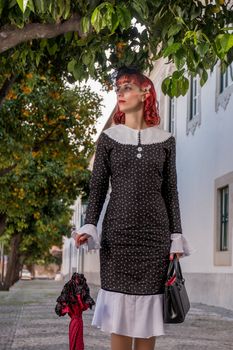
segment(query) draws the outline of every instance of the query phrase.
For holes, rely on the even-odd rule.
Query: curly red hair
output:
[[[139,86],[142,91],[148,91],[144,104],[144,120],[148,126],[159,125],[160,121],[160,117],[159,115],[157,97],[153,82],[147,77],[135,69],[125,68],[118,72],[116,79],[116,84],[128,82],[133,83]],[[125,114],[119,110],[119,106],[117,106],[117,110],[113,116],[113,120],[115,124],[125,124]]]

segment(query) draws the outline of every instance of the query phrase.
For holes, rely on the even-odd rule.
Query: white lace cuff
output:
[[[90,238],[89,236],[87,243],[84,244],[80,247],[84,247],[87,246],[88,249],[86,250],[89,251],[94,249],[98,249],[100,248],[100,244],[98,234],[97,228],[95,225],[91,224],[86,224],[72,233],[72,237],[75,239],[78,233],[79,234],[85,233],[91,236]]]
[[[191,248],[183,234],[178,233],[175,233],[171,234],[171,240],[172,240],[170,249],[170,253],[180,253],[182,254],[181,257],[189,256],[190,255],[194,252],[193,248]]]

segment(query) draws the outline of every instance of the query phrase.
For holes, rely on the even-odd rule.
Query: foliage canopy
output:
[[[152,69],[155,61],[162,57],[175,65],[176,73],[163,82],[163,92],[173,96],[183,95],[187,92],[188,86],[187,73],[193,75],[200,74],[202,86],[208,78],[208,70],[213,68],[217,60],[221,60],[224,69],[232,60],[233,54],[233,37],[232,33],[233,13],[233,1],[213,0],[170,0],[166,1],[162,0],[103,1],[93,0],[82,1],[58,0],[12,0],[8,1],[0,0],[0,13],[1,17],[0,28],[0,66],[13,73],[36,69],[42,69],[49,61],[56,71],[60,71],[70,79],[81,80],[90,77],[100,80],[107,88],[111,86],[111,74],[112,70],[122,65],[136,65],[146,72]]]

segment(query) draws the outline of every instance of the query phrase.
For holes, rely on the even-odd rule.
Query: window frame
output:
[[[214,266],[232,266],[232,243],[233,221],[233,171],[226,174],[214,180]],[[228,192],[227,215],[227,249],[221,249],[221,244],[220,240],[222,239],[221,234],[222,236],[222,227],[221,229],[222,222],[221,218],[222,208],[221,209],[222,204],[222,200],[221,196],[222,192],[226,188],[228,188]]]
[[[219,92],[220,94],[224,92],[224,90],[229,88],[233,83],[233,62],[225,69],[227,70],[223,73],[222,73],[220,68],[220,87]]]
[[[193,135],[197,127],[201,125],[201,92],[200,79],[197,75],[196,77],[190,77],[189,84],[190,84],[189,89],[187,96],[187,116],[186,129],[186,133],[187,135],[191,132]]]
[[[233,79],[231,83],[226,86],[224,86],[225,84],[226,76],[228,76],[230,69],[233,75],[233,61],[228,67],[225,73],[221,73],[221,66],[220,62],[219,62],[216,67],[216,91],[215,96],[216,94],[215,101],[215,110],[217,113],[220,107],[221,106],[225,111],[226,109],[228,104],[232,94],[233,94]]]
[[[219,227],[218,242],[219,251],[228,251],[229,249],[229,185],[227,185],[223,187],[218,189],[219,193],[219,214],[220,215],[219,219],[220,223]]]
[[[168,97],[168,104],[167,121],[167,125],[166,130],[172,134],[174,137],[176,134],[176,116],[177,100],[175,97],[171,98],[172,97]]]

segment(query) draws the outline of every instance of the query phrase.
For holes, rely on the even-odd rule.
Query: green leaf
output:
[[[193,20],[197,17],[201,15],[202,10],[201,6],[196,6],[194,3],[191,8],[191,20]]]
[[[137,12],[143,19],[147,19],[149,15],[149,11],[146,1],[142,0],[133,0],[132,5],[133,7]]]
[[[41,39],[40,44],[40,48],[42,49],[46,47],[48,43],[47,39]]]
[[[70,73],[73,73],[75,65],[77,64],[77,61],[74,59],[73,59],[68,63],[67,68]]]
[[[177,98],[178,93],[177,95],[178,89],[178,83],[177,79],[173,78],[171,80],[171,90],[170,88],[171,95],[172,97],[176,96]]]
[[[71,42],[71,41],[73,37],[73,33],[71,32],[67,32],[69,33],[65,33],[64,35],[66,43]]]
[[[170,56],[168,55],[173,54],[175,53],[181,48],[181,44],[179,43],[173,43],[173,44],[169,46],[164,50],[163,55],[165,57]]]
[[[203,70],[201,77],[200,82],[201,87],[204,85],[208,78],[208,74],[206,70]]]
[[[98,7],[93,11],[93,13],[91,17],[91,23],[96,31],[98,34],[102,28],[102,23],[103,19],[100,11]]]
[[[14,52],[11,57],[12,60],[17,60],[19,58],[20,52],[21,51],[18,50],[14,51]]]
[[[26,9],[27,5],[27,4],[29,0],[16,0],[22,12],[24,13]]]
[[[35,13],[35,9],[34,5],[33,0],[29,0],[28,2],[28,6],[27,6],[29,10],[30,8],[30,12],[31,10],[34,14]]]
[[[48,2],[45,2],[45,0],[34,0],[34,4],[36,9],[39,13],[43,13],[42,14],[46,12],[48,8]],[[51,2],[49,6],[52,6],[52,4]]]
[[[112,21],[111,30],[111,34],[115,32],[116,28],[119,26],[119,22],[120,23],[116,12],[114,12],[112,16]]]
[[[179,24],[174,24],[170,26],[167,34],[169,38],[177,34],[182,28],[183,27]]]
[[[5,1],[4,0],[0,0],[0,16],[2,12],[5,4]]]
[[[180,91],[183,97],[184,96],[185,96],[189,88],[189,80],[185,77],[183,76],[180,81],[181,82],[180,85]]]
[[[57,4],[57,18],[63,17],[62,16],[65,10],[65,5],[64,0],[56,0]]]
[[[89,52],[83,54],[82,56],[82,60],[84,64],[88,66],[92,61],[92,52],[89,51]]]
[[[131,51],[127,51],[126,57],[125,64],[129,66],[130,65],[134,62],[135,58],[135,54],[130,50]]]
[[[206,43],[201,42],[200,41],[196,47],[196,50],[198,54],[202,57],[204,57],[206,53],[207,53],[210,48],[209,44],[205,42]]]
[[[110,29],[108,30],[112,30],[112,17],[115,12],[113,7],[110,3],[108,6],[106,4],[106,11],[103,16],[103,21],[105,25]]]
[[[81,25],[83,33],[85,33],[89,32],[90,26],[90,19],[88,17],[84,16],[83,18],[82,16]]]
[[[23,49],[25,50],[22,50],[20,55],[20,59],[22,62],[24,66],[26,63],[26,59],[28,54],[28,50],[27,49]]]
[[[233,46],[233,34],[219,34],[216,39],[216,44],[217,42],[218,47],[220,47],[222,52],[227,53]]]
[[[186,53],[184,49],[182,48],[180,48],[174,55],[174,62],[176,66],[177,69],[180,70],[181,70],[184,65],[185,65],[186,61]]]
[[[63,16],[65,20],[66,19],[69,17],[71,8],[70,5],[70,0],[66,0],[65,3],[65,7]]]
[[[183,75],[184,71],[184,69],[183,69],[179,71],[174,71],[172,75],[172,76],[174,79],[178,79]]]
[[[81,80],[85,74],[84,70],[83,69],[83,65],[79,64],[76,64],[74,67],[74,69],[73,74],[75,79],[77,80]]]
[[[161,85],[162,90],[165,95],[169,94],[170,90],[171,81],[171,77],[168,77],[164,79],[162,83],[162,87]]]
[[[37,53],[36,54],[36,58],[35,59],[37,68],[39,65],[41,57],[41,53],[39,52]]]
[[[123,29],[128,29],[130,27],[131,23],[131,14],[129,10],[127,9],[126,5],[118,5],[117,4],[116,11],[118,18],[119,22],[121,25]]]
[[[52,46],[47,45],[47,49],[50,55],[54,55],[58,50],[59,49],[57,43],[56,43]]]

